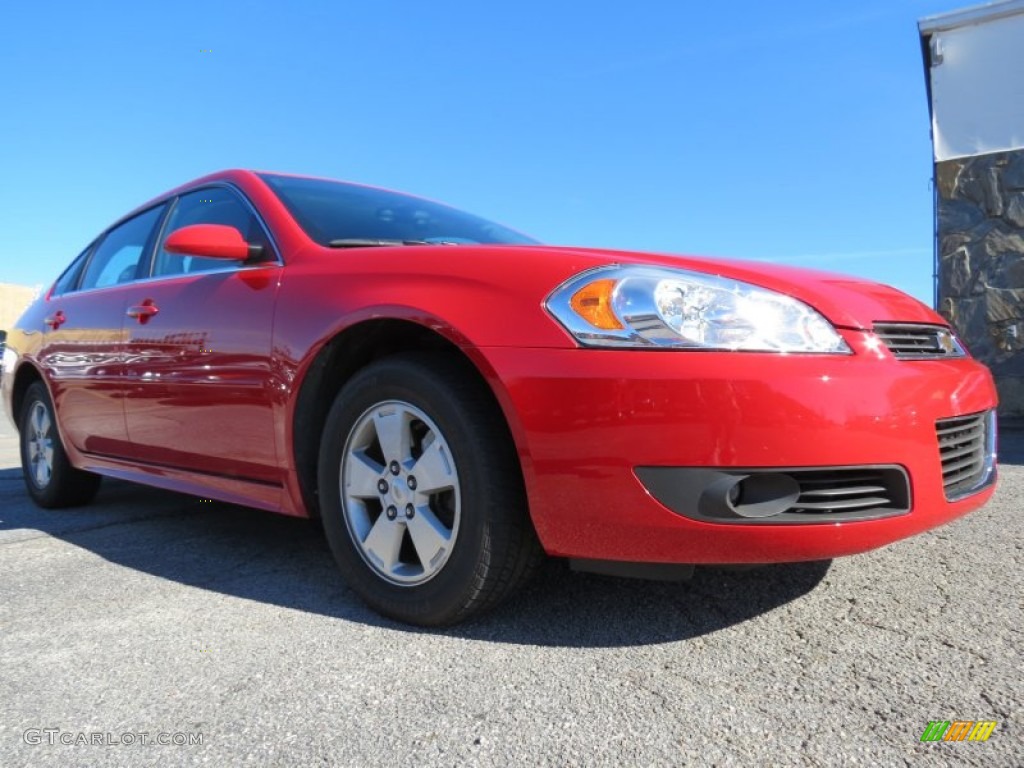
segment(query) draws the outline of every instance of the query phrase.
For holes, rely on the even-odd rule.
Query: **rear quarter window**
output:
[[[70,266],[62,273],[55,283],[52,292],[53,295],[61,295],[73,291],[77,286],[79,277],[92,247],[92,244],[74,259]]]

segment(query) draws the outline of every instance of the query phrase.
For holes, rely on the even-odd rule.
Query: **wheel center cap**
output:
[[[396,502],[404,502],[408,495],[408,489],[404,479],[396,479],[392,484],[391,488],[392,496]]]

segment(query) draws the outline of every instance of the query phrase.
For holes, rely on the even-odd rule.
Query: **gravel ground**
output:
[[[572,574],[557,561],[517,600],[473,624],[441,632],[415,631],[381,619],[364,608],[339,580],[322,537],[309,523],[117,482],[107,482],[96,505],[80,510],[46,513],[30,506],[22,485],[13,434],[6,423],[0,430],[0,766],[291,765],[356,766],[941,765],[1024,767],[1022,566],[1024,535],[1024,433],[1004,434],[1001,487],[990,506],[952,525],[867,555],[824,563],[777,566],[745,572],[700,571],[691,583],[663,584]],[[986,743],[920,743],[923,728],[935,720],[996,719],[999,724]],[[202,744],[152,744],[162,733],[174,740],[201,733]],[[70,743],[97,739],[137,743]]]

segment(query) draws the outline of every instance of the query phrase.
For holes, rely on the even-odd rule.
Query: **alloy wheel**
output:
[[[420,409],[406,402],[391,399],[372,406],[357,419],[350,432],[342,456],[340,490],[347,528],[362,558],[379,577],[398,586],[414,586],[427,582],[440,572],[451,554],[458,532],[461,513],[461,502],[457,469],[448,443],[434,422]]]

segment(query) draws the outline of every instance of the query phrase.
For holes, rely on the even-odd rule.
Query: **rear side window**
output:
[[[129,282],[135,279],[139,263],[142,259],[155,227],[161,216],[164,206],[157,206],[121,224],[107,233],[93,253],[82,279],[80,289],[102,288]]]

